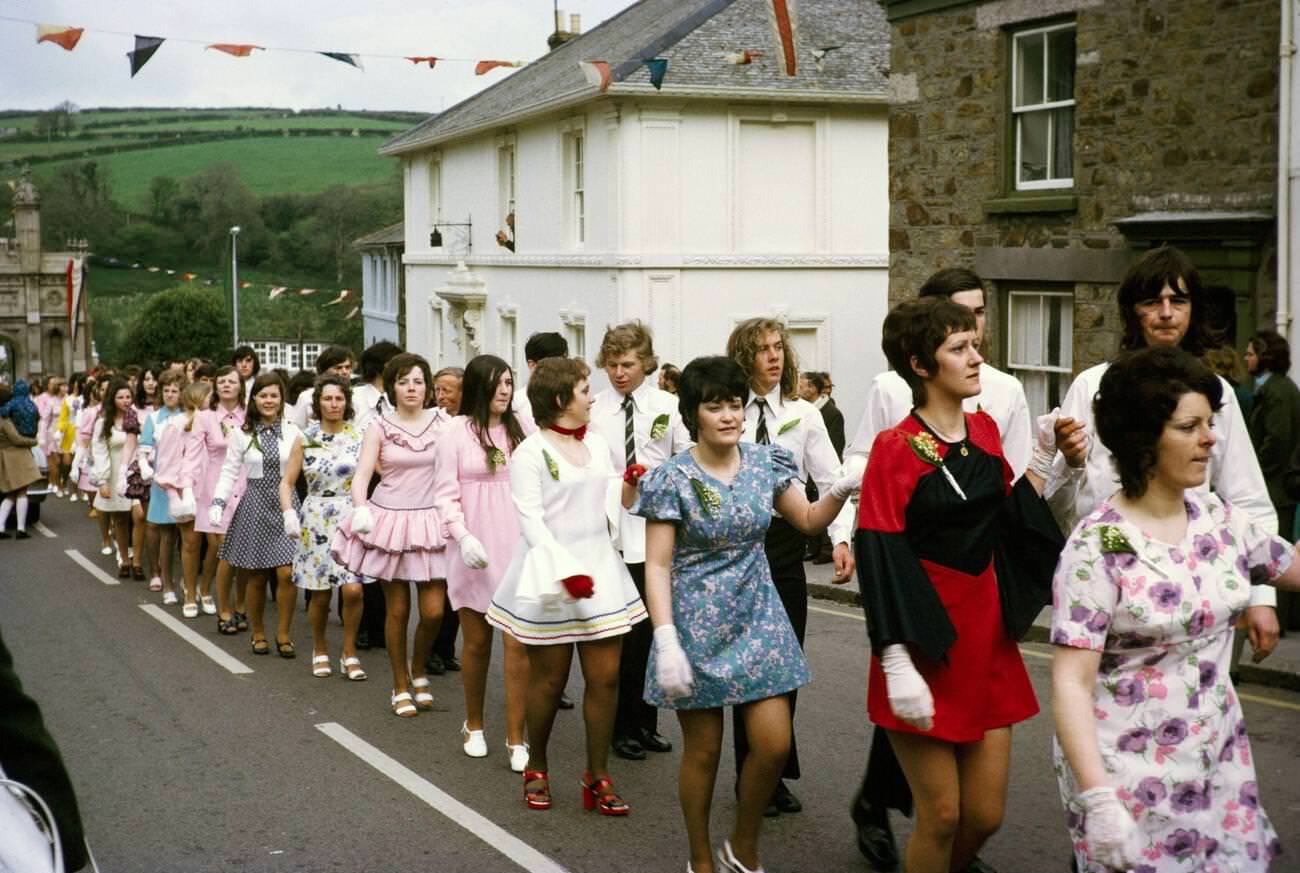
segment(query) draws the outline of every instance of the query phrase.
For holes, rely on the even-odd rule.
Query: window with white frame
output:
[[[569,217],[570,235],[573,242],[579,245],[585,242],[585,139],[582,131],[575,131],[566,137],[567,153],[567,172],[569,195]]]
[[[428,210],[430,229],[434,229],[441,220],[441,159],[435,156],[430,162],[428,170]]]
[[[586,314],[574,311],[560,311],[561,319],[564,326],[564,335],[568,344],[570,356],[585,360],[586,352]]]
[[[1007,296],[1008,344],[1008,369],[1022,381],[1031,414],[1036,417],[1059,406],[1071,380],[1072,369],[1073,293],[1067,290],[1011,290]]]
[[[1012,112],[1014,120],[1015,188],[1021,190],[1071,187],[1073,183],[1072,152],[1075,108],[1074,89],[1076,58],[1076,28],[1073,22],[1023,30],[1012,34]]]
[[[500,229],[513,239],[515,230],[516,194],[516,155],[514,142],[509,142],[498,148],[498,180]]]
[[[430,301],[429,336],[430,351],[429,360],[433,369],[438,370],[444,366],[444,305],[441,300],[435,298]]]
[[[500,353],[513,370],[518,370],[518,312],[515,306],[502,306],[499,310],[500,319],[498,336]]]

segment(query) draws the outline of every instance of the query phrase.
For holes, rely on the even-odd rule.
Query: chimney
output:
[[[557,7],[555,11],[555,30],[548,38],[547,42],[550,49],[555,49],[577,36],[577,27],[579,19],[577,14],[570,16],[571,27],[569,31],[564,28],[565,12]]]
[[[574,13],[569,16],[570,23],[569,30],[571,35],[576,36],[581,33],[580,20],[580,14]]]

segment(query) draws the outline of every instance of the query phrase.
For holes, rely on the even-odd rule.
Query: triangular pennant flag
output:
[[[407,56],[406,59],[417,65],[423,63],[427,63],[430,69],[433,69],[439,59],[434,56]]]
[[[73,50],[84,33],[84,28],[57,25],[37,24],[37,43],[50,42],[58,45],[68,51]]]
[[[313,295],[317,293],[317,289],[311,288],[302,288],[297,292],[299,296],[308,296]]]
[[[604,61],[579,61],[580,66],[589,84],[596,86],[601,93],[607,90],[611,82],[611,74],[608,62]]]
[[[795,76],[797,71],[797,58],[796,47],[797,33],[796,0],[770,0],[770,9],[772,16],[772,24],[776,43],[783,61],[783,67],[787,76]]]
[[[173,269],[168,269],[165,271],[167,275],[175,275],[176,271]]]
[[[351,293],[350,289],[344,289],[339,293],[338,297],[324,304],[324,306],[330,306],[338,304],[349,298]]]
[[[255,50],[265,50],[260,46],[248,44],[235,44],[219,43],[209,45],[205,48],[213,49],[238,57],[247,57]]]
[[[155,273],[160,272],[160,268],[156,266],[151,266],[147,268],[147,272]]]
[[[268,299],[273,300],[287,291],[289,288],[282,286],[271,287]]]
[[[764,52],[746,49],[738,52],[724,53],[723,57],[726,62],[735,65],[750,65],[755,59],[763,57]]]
[[[360,70],[364,70],[360,56],[355,54],[336,52],[318,52],[320,54],[352,66]]]
[[[356,317],[360,310],[360,306],[354,306],[347,314],[344,318],[344,320],[350,320]]]
[[[240,288],[243,289],[250,287],[253,283],[249,281],[240,281]]]
[[[132,79],[152,57],[164,42],[164,38],[135,35],[135,49],[127,53],[130,63]]]
[[[842,47],[835,44],[835,46],[830,46],[815,48],[812,52],[816,67],[819,72],[824,71],[824,61],[827,54]]]
[[[644,63],[648,70],[650,82],[657,91],[661,88],[666,72],[668,65],[668,60],[664,58],[645,59]]]
[[[499,67],[513,68],[524,66],[523,62],[516,61],[488,60],[481,60],[476,64],[475,71],[475,75],[483,75],[488,72]]]
[[[188,282],[192,282],[193,279],[197,277],[197,274],[187,272],[182,275],[183,279]]]

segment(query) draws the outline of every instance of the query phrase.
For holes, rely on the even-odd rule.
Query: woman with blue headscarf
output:
[[[40,417],[38,408],[30,396],[30,386],[25,380],[19,379],[14,383],[12,399],[0,406],[0,417],[8,418],[14,425],[19,434],[24,437],[34,438],[38,435]]]
[[[12,414],[13,407],[8,386],[0,385],[0,499],[0,539],[9,537],[6,530],[9,514],[16,509],[17,538],[24,539],[29,537],[26,531],[26,519],[28,507],[27,488],[42,478],[31,451],[36,442],[36,438],[20,433]]]

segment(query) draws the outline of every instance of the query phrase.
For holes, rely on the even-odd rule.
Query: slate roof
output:
[[[391,225],[365,235],[353,241],[351,246],[360,249],[404,244],[404,222],[400,221]]]
[[[386,142],[379,153],[395,155],[594,98],[599,92],[585,80],[579,60],[604,60],[610,63],[613,81],[606,94],[714,95],[737,99],[778,99],[792,101],[885,102],[888,90],[889,26],[878,0],[798,0],[796,5],[798,73],[791,78],[784,73],[771,22],[770,0],[641,0],[590,31],[571,40],[499,82]],[[669,63],[661,92],[654,91],[642,59],[664,57]],[[748,65],[732,65],[722,55],[746,49],[761,51],[764,55]],[[821,69],[814,63],[813,49],[840,46],[826,55]]]

